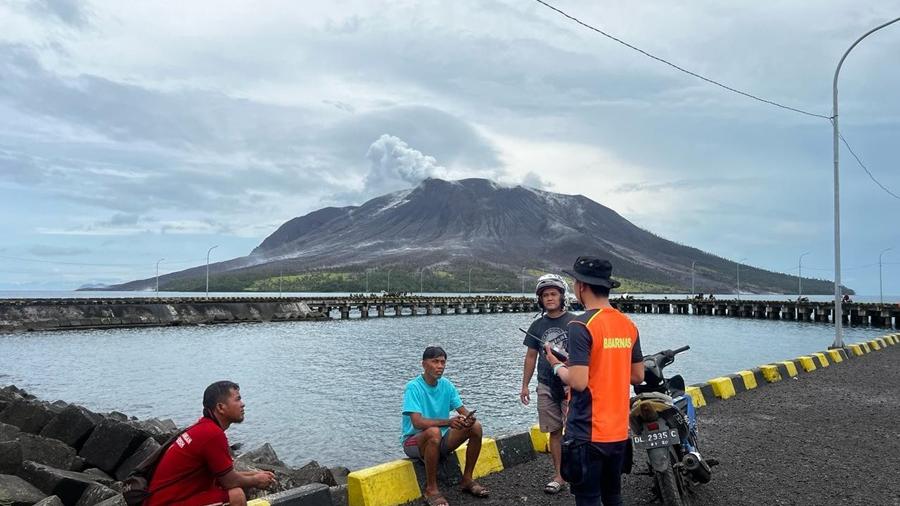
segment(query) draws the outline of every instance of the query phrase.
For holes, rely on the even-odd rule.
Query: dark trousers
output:
[[[583,480],[576,484],[571,484],[571,491],[575,496],[575,506],[618,506],[623,504],[621,493],[621,473],[625,457],[626,441],[611,443],[588,443],[583,445],[577,450],[568,453],[564,452],[564,459],[568,458],[582,460]]]

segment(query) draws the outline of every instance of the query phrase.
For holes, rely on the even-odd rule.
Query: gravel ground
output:
[[[700,438],[704,456],[719,458],[720,466],[713,468],[713,481],[697,488],[692,497],[693,504],[778,504],[855,504],[900,505],[900,396],[898,392],[900,344],[789,380],[738,394],[735,398],[706,407],[699,412]],[[543,485],[551,477],[549,456],[540,455],[538,459],[479,480],[493,491],[489,499],[474,499],[455,490],[444,490],[450,505],[572,505],[575,500],[567,491],[551,497],[542,492]],[[623,480],[623,494],[627,504],[654,504],[651,477],[644,475],[626,475]],[[636,454],[635,471],[646,469],[645,460]]]

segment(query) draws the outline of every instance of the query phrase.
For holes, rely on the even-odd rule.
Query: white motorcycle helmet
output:
[[[567,284],[563,278],[555,274],[547,274],[540,276],[536,285],[535,292],[537,296],[539,308],[544,309],[541,298],[541,294],[544,289],[553,287],[558,289],[560,292],[560,297],[561,309],[565,309],[567,300],[566,297],[568,290]]]

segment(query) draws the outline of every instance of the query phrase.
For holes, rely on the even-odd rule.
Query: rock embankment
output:
[[[10,300],[0,301],[0,332],[110,328],[147,327],[274,321],[313,320],[327,319],[328,315],[311,309],[303,302],[283,300],[252,300],[187,298],[171,299],[136,298],[132,299],[59,299]]]
[[[148,419],[140,420],[117,412],[98,414],[80,406],[59,401],[51,403],[40,400],[13,385],[0,388],[0,506],[28,506],[36,504],[43,506],[124,506],[121,483],[138,464],[179,430],[171,420]],[[295,470],[279,460],[273,448],[268,443],[235,457],[236,470],[272,470],[278,479],[276,488],[267,492],[278,492],[313,483],[320,483],[331,487],[334,494],[341,495],[348,471],[344,468],[325,468],[313,461]],[[251,491],[250,497],[258,495],[259,491]]]

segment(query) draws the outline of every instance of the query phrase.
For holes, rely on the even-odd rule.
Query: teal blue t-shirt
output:
[[[401,424],[401,445],[406,438],[419,432],[411,423],[410,413],[420,413],[425,419],[447,419],[450,411],[455,410],[463,405],[457,390],[450,380],[441,377],[435,386],[428,385],[421,374],[408,382],[405,388],[403,400]],[[450,427],[441,427],[442,436],[448,431]]]

